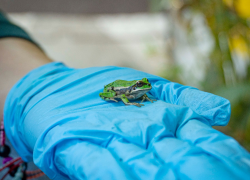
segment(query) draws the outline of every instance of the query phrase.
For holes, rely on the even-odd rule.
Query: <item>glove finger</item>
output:
[[[206,153],[200,148],[189,144],[173,137],[166,137],[152,144],[146,150],[134,144],[132,144],[121,138],[113,138],[109,144],[107,148],[116,156],[128,166],[129,170],[135,174],[140,179],[207,179],[236,179],[237,177],[235,174],[231,173],[229,168],[224,165],[221,161],[210,155]]]
[[[158,157],[164,161],[164,163],[169,164],[173,167],[173,169],[177,171],[178,177],[180,179],[198,179],[196,180],[203,179],[237,179],[236,175],[230,171],[230,169],[223,164],[220,160],[215,157],[208,154],[201,148],[191,145],[188,143],[178,139],[169,137],[166,137],[152,144],[152,148],[157,157]]]
[[[108,150],[121,161],[126,165],[130,172],[132,172],[140,179],[178,179],[178,174],[174,170],[171,164],[164,163],[159,157],[155,156],[154,152],[150,149],[145,149],[135,144],[133,144],[120,137],[114,137],[107,147]]]
[[[156,79],[148,77],[152,85],[152,89],[150,92],[153,96],[158,98],[168,103],[171,103],[177,105],[184,106],[188,107],[201,116],[201,117],[206,118],[210,125],[226,125],[230,119],[231,109],[230,102],[226,99],[216,95],[209,93],[201,91],[195,88],[168,81],[166,80]]]
[[[65,178],[70,179],[86,179],[90,180],[101,179],[115,179],[128,180],[137,179],[133,172],[129,171],[125,165],[112,155],[107,149],[92,143],[78,139],[74,140],[65,140],[58,144],[55,149],[55,153],[54,164],[57,168],[55,168],[59,170],[58,174],[64,175]]]
[[[241,147],[237,141],[230,137],[225,135],[222,133],[214,129],[210,126],[203,123],[197,120],[190,120],[178,128],[176,132],[176,136],[180,139],[202,149],[208,154],[216,158],[222,162],[226,166],[235,174],[239,177],[243,179],[250,176],[250,155],[245,149]]]

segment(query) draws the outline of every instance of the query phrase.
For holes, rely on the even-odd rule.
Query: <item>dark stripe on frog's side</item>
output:
[[[114,88],[114,90],[117,94],[118,95],[125,94],[128,90],[129,94],[132,90],[132,87],[127,87],[129,88],[124,88],[120,89]]]
[[[126,94],[127,90],[129,92],[129,93],[130,94],[125,96],[129,99],[137,99],[144,95],[145,94],[149,91],[150,91],[150,89],[138,90],[136,90],[132,92],[133,86],[126,88],[120,88],[122,89],[118,88],[119,89],[114,88],[114,90],[116,93],[116,97],[122,95],[122,94]]]

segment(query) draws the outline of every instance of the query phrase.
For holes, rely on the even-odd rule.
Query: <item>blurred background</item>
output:
[[[87,0],[21,0],[0,0],[0,8],[7,13],[14,22],[28,31],[54,61],[62,61],[71,67],[80,68],[95,66],[113,65],[130,67],[151,73],[182,84],[196,87],[202,90],[222,96],[230,100],[232,108],[231,119],[227,127],[213,127],[233,137],[250,152],[250,50],[250,0],[244,0],[126,0],[97,0],[93,1]]]

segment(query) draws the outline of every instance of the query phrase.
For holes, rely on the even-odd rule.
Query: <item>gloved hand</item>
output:
[[[32,71],[17,83],[10,92],[6,100],[4,112],[5,127],[7,135],[20,156],[26,161],[34,160],[35,164],[51,178],[60,180],[65,179],[112,179],[117,180],[130,179],[199,179],[250,179],[250,155],[233,139],[213,129],[211,125],[226,125],[230,117],[230,104],[228,100],[193,88],[168,81],[162,78],[129,68],[113,67],[95,67],[83,69],[75,69],[69,68],[60,63],[51,63]],[[151,99],[159,99],[153,103],[147,101],[143,102],[144,106],[140,108],[135,106],[125,106],[122,101],[116,102],[103,101],[99,96],[105,85],[118,79],[127,80],[136,80],[146,77],[152,85],[152,90],[148,94]]]

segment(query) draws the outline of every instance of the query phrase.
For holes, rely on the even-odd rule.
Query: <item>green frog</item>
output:
[[[137,103],[133,102],[133,103],[128,100],[142,99],[141,103],[145,100],[147,100],[151,102],[156,101],[155,99],[151,99],[145,94],[148,92],[152,89],[152,87],[147,78],[143,78],[142,80],[135,80],[131,81],[121,80],[117,80],[109,84],[104,86],[104,90],[101,94],[100,92],[99,95],[103,100],[109,101],[113,101],[118,102],[118,100],[122,100],[125,105],[134,105],[138,107],[144,106],[144,104]]]

